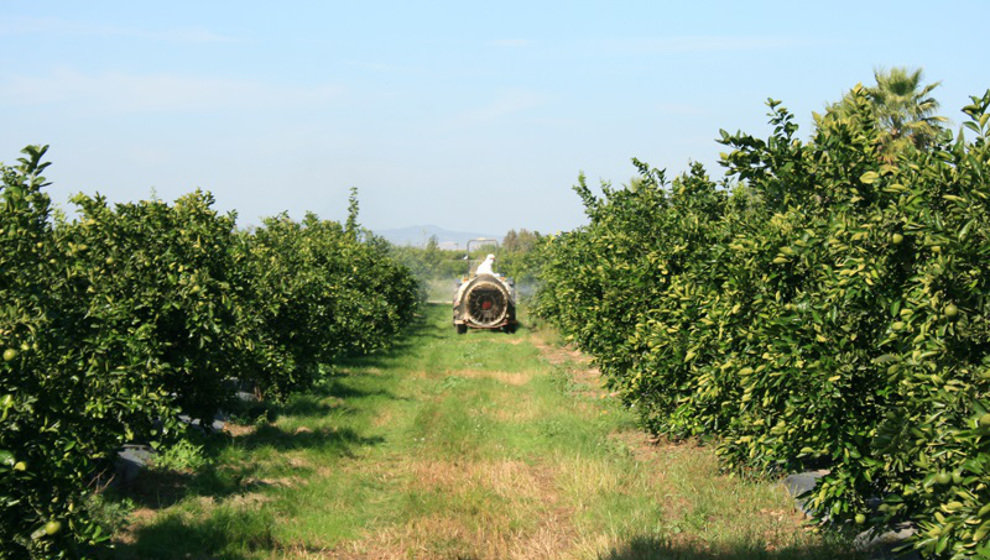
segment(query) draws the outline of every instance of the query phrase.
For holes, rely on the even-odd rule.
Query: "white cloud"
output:
[[[155,41],[182,43],[201,43],[234,42],[234,38],[197,27],[187,27],[155,30],[142,28],[116,26],[97,23],[50,18],[10,17],[0,21],[0,35],[30,34],[109,37],[124,37]]]
[[[88,113],[160,111],[197,111],[231,109],[254,109],[322,104],[335,99],[342,91],[341,87],[330,84],[310,86],[296,86],[205,76],[193,76],[170,74],[145,74],[141,75],[118,73],[86,74],[72,70],[62,69],[43,76],[12,76],[0,82],[0,104],[11,106],[44,106],[51,105],[68,106]]]

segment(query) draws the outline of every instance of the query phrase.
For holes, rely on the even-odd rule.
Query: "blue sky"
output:
[[[308,209],[333,220],[345,217],[348,187],[358,187],[362,223],[376,230],[431,223],[450,229],[500,234],[514,227],[550,232],[573,228],[585,222],[578,198],[570,188],[581,170],[593,181],[627,182],[633,174],[632,156],[677,175],[695,160],[720,177],[718,129],[766,135],[766,97],[782,99],[806,130],[811,116],[858,82],[871,83],[875,67],[923,67],[927,81],[942,81],[935,94],[957,128],[960,107],[990,87],[984,24],[990,14],[990,2],[533,2],[279,2],[45,2],[0,3],[0,161],[13,162],[24,144],[50,144],[50,194],[62,206],[72,192],[101,193],[116,202],[157,196],[169,200],[198,187],[213,191],[222,210],[237,210],[242,226],[283,210],[298,218]]]

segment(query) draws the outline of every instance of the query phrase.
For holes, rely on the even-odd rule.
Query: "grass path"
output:
[[[514,335],[480,331],[456,336],[446,306],[429,306],[422,323],[392,352],[347,363],[318,391],[298,396],[249,425],[231,425],[229,437],[206,442],[207,462],[192,470],[150,472],[132,490],[128,528],[117,535],[117,558],[344,559],[429,558],[458,559],[773,559],[842,557],[842,547],[803,527],[801,518],[779,485],[753,483],[719,474],[711,451],[691,444],[650,444],[634,426],[634,417],[599,388],[597,376],[580,357],[546,339],[553,334],[522,328]]]

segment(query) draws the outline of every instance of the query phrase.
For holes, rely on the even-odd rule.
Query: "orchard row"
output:
[[[157,200],[111,205],[101,197],[75,196],[78,218],[70,221],[54,213],[44,189],[44,147],[27,147],[17,166],[4,166],[0,205],[0,472],[0,548],[3,558],[77,556],[105,537],[87,509],[93,475],[106,466],[123,442],[135,441],[163,442],[175,431],[180,413],[207,423],[245,386],[272,400],[312,384],[325,366],[346,353],[364,352],[385,346],[412,317],[417,307],[417,286],[408,270],[391,259],[387,244],[359,230],[354,196],[345,226],[309,215],[299,223],[281,214],[248,231],[236,229],[234,217],[216,212],[211,195],[197,191],[170,204]]]
[[[624,189],[603,185],[604,196],[595,196],[582,180],[577,187],[591,224],[545,242],[538,311],[596,358],[609,384],[637,411],[648,430],[673,437],[713,438],[727,467],[743,473],[776,475],[815,469],[829,471],[807,498],[819,518],[841,528],[881,531],[910,522],[918,531],[912,543],[928,556],[958,559],[990,554],[990,195],[989,92],[965,108],[965,134],[942,130],[924,142],[910,142],[903,129],[885,128],[866,89],[857,87],[824,115],[817,115],[810,139],[800,140],[791,114],[771,100],[772,134],[766,139],[722,132],[728,178],[716,184],[699,165],[669,183],[661,172],[637,162],[640,174]]]

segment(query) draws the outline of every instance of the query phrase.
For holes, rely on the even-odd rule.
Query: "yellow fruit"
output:
[[[986,413],[979,417],[978,422],[979,426],[985,428],[990,427],[990,413]]]
[[[7,348],[3,353],[3,357],[4,361],[10,361],[14,359],[17,355],[17,351],[12,348]]]
[[[855,515],[855,523],[858,524],[862,525],[866,522],[866,518],[865,514],[861,513]]]
[[[949,304],[944,308],[944,313],[945,317],[952,319],[958,315],[959,311],[957,306],[953,304]]]
[[[896,233],[892,235],[891,240],[893,244],[897,245],[903,242],[904,238],[903,234],[898,233]]]
[[[50,536],[56,534],[60,531],[62,526],[61,522],[53,520],[46,523],[44,527],[45,533]]]
[[[23,461],[19,461],[13,466],[13,470],[18,471],[25,471],[27,468],[27,464]]]

